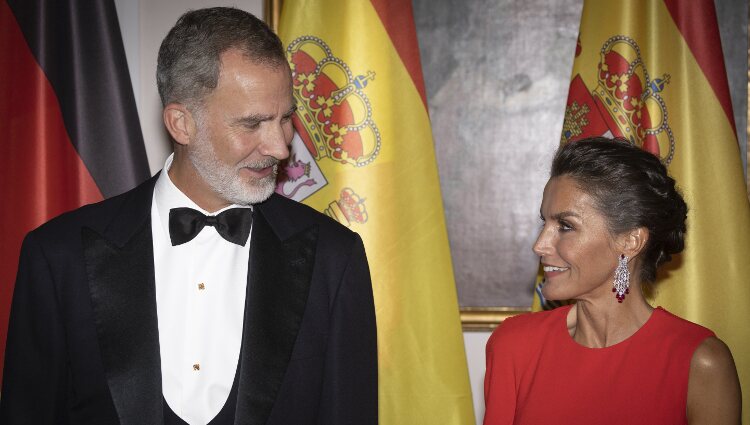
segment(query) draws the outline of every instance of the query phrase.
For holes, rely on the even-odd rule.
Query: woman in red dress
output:
[[[655,280],[656,268],[683,250],[687,207],[658,158],[620,139],[595,138],[567,144],[556,153],[541,206],[542,229],[533,248],[544,268],[546,282],[541,292],[549,300],[575,300],[575,304],[548,311],[508,318],[493,334],[488,342],[485,387],[486,412],[483,424],[739,424],[741,405],[740,386],[729,348],[709,330],[649,305],[641,290]]]

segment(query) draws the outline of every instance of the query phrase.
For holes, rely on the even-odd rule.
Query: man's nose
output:
[[[290,154],[289,147],[293,133],[284,129],[283,125],[279,126],[274,126],[266,135],[266,137],[261,145],[260,153],[265,156],[269,156],[281,161],[289,157]]]

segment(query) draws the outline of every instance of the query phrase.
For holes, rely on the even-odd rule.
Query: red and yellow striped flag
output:
[[[727,343],[733,353],[744,391],[743,402],[744,423],[750,423],[750,342],[746,325],[750,320],[750,260],[750,208],[747,197],[713,0],[643,0],[613,3],[585,0],[563,129],[562,143],[590,136],[609,135],[624,137],[660,157],[681,189],[689,207],[686,249],[660,272],[653,304],[663,306],[675,314],[708,327]]]
[[[379,415],[381,424],[474,424],[472,402],[438,176],[410,0],[284,0],[279,25],[279,34],[286,47],[293,74],[294,93],[299,109],[294,121],[298,133],[293,142],[293,159],[276,191],[312,206],[360,233],[365,243],[373,281],[378,332],[379,368]]]

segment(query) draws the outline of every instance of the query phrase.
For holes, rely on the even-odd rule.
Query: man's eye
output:
[[[258,129],[260,125],[260,123],[259,121],[255,121],[253,122],[249,122],[245,124],[245,127],[252,130]]]

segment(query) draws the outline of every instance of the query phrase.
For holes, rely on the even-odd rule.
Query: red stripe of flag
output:
[[[732,110],[732,106],[723,55],[721,48],[721,42],[713,0],[664,0],[666,6],[675,23],[690,49],[712,88],[722,107],[736,135],[736,128]]]
[[[427,109],[427,104],[424,81],[421,64],[411,0],[398,1],[388,0],[370,0],[375,9],[404,65],[411,77]]]
[[[0,141],[0,198],[4,204],[0,211],[0,319],[0,366],[3,361],[9,311],[21,243],[26,233],[51,218],[64,212],[102,199],[102,194],[71,143],[63,121],[57,96],[31,52],[12,12],[5,1],[0,1]]]

